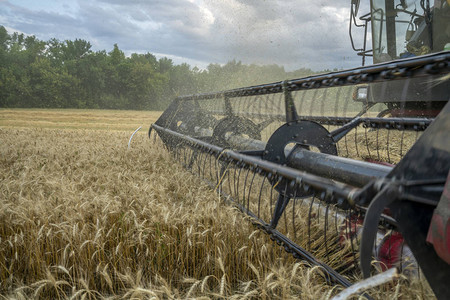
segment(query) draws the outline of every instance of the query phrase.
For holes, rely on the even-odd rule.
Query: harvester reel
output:
[[[283,165],[287,163],[287,157],[299,147],[309,150],[313,147],[318,148],[321,153],[337,155],[337,148],[335,143],[328,130],[318,123],[312,121],[302,120],[291,122],[286,123],[277,129],[268,140],[263,156],[263,159]],[[291,187],[288,187],[276,186],[277,191],[282,194],[285,194],[291,197],[307,197],[312,195],[312,193],[308,191],[293,191]],[[289,144],[295,144],[290,151],[289,155],[286,157],[286,146]],[[272,184],[276,184],[274,181]]]
[[[192,109],[186,109],[181,111],[176,114],[176,119],[172,121],[171,129],[178,132],[191,134],[195,132],[195,127],[204,128],[214,128],[215,124],[217,123],[217,119],[207,113],[200,110],[196,110]]]
[[[213,131],[213,137],[218,145],[224,147],[230,146],[227,140],[229,134],[245,136],[248,138],[259,140],[261,139],[260,127],[250,120],[246,118],[238,116],[232,116],[224,118],[218,122]]]
[[[306,149],[310,150],[311,146],[319,149],[321,153],[337,155],[337,148],[335,143],[328,130],[318,123],[311,121],[296,121],[294,122],[286,123],[276,130],[268,140],[264,154],[263,159],[280,164],[286,164],[287,157],[285,153],[285,149],[288,144],[294,143]]]

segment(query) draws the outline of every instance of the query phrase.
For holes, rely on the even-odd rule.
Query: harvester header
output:
[[[406,110],[380,116],[387,106],[357,100],[355,95],[362,84],[377,84],[387,91],[393,82],[404,90],[404,98],[397,100],[400,105],[408,101],[408,89],[412,84],[420,84],[425,94],[438,86],[447,84],[450,67],[450,52],[441,52],[429,55],[398,60],[336,72],[219,92],[177,97],[151,128],[149,134],[154,130],[166,146],[183,165],[206,181],[226,199],[250,216],[253,222],[288,252],[297,258],[322,267],[330,283],[337,283],[347,287],[353,284],[348,278],[360,273],[364,278],[394,267],[413,277],[421,269],[437,296],[442,297],[450,293],[447,281],[450,275],[446,231],[449,217],[443,206],[450,204],[448,193],[442,193],[450,184],[448,180],[450,165],[450,114],[449,95],[436,117],[430,117],[427,113],[412,115]],[[437,108],[424,97],[422,103],[423,110]],[[375,267],[371,263],[374,258],[377,262]]]

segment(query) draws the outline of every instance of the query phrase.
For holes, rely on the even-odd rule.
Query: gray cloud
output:
[[[232,59],[241,60],[245,63],[274,64],[284,65],[287,70],[305,67],[317,70],[325,69],[353,67],[360,64],[360,58],[352,52],[348,34],[349,4],[345,2],[282,0],[284,1],[258,0],[132,0],[128,1],[112,0],[78,0],[75,6],[61,6],[61,9],[49,9],[51,4],[45,5],[46,1],[42,1],[42,7],[27,8],[10,1],[0,1],[0,20],[3,26],[36,36],[45,40],[55,37],[62,40],[80,38],[90,41],[95,50],[111,49],[115,42],[124,52],[155,53],[173,58],[178,63],[185,61],[204,67],[209,63],[224,63]]]

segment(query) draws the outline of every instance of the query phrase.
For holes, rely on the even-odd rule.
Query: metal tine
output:
[[[247,173],[246,173],[244,181],[243,189],[242,202],[242,206],[245,207],[246,192],[247,180],[250,172],[250,168],[246,168]]]
[[[285,229],[285,233],[286,235],[288,234],[287,213],[286,214],[287,204],[284,208],[283,212],[284,218]],[[286,184],[284,196],[284,201],[288,200],[285,198],[289,196],[287,196],[288,182],[286,182]],[[290,182],[289,185],[291,185]]]
[[[338,234],[339,234],[338,223],[337,225],[338,215],[338,211],[336,208],[334,211],[334,218],[335,222],[334,223],[335,233]]]
[[[389,145],[390,137],[389,139],[390,135],[390,131],[392,130],[388,129],[387,128],[386,149],[388,161],[388,163],[391,163],[390,154]]]
[[[349,157],[349,152],[347,140],[347,135],[345,135],[344,138],[344,142],[346,153],[346,155],[344,156]]]
[[[364,127],[365,133],[365,141],[366,147],[368,154],[369,159],[372,160],[371,152],[370,151],[368,142],[368,138],[367,131],[368,133],[367,127]]]
[[[186,158],[185,160],[186,154],[186,148],[184,147],[180,147],[182,151],[182,154],[180,153],[182,159],[181,161],[183,166],[187,165],[186,164]],[[178,148],[177,146],[176,148]]]
[[[242,170],[238,165],[238,163],[235,164],[235,169],[233,181],[234,186],[233,193],[234,191],[234,196],[233,196],[235,200],[233,201],[237,201],[239,196],[238,193],[239,175]]]
[[[297,201],[297,189],[299,188],[299,184],[296,182],[294,186],[294,192],[292,200],[292,224],[293,230],[294,240],[297,240],[297,230],[295,224],[295,205]]]
[[[355,227],[354,225],[355,231],[353,234],[352,218],[353,214],[352,213],[352,208],[348,209],[347,219],[348,221],[350,232],[350,236],[349,234],[350,239],[350,243],[352,255],[353,255],[354,263],[357,264],[356,251],[353,243],[354,239],[354,235],[358,235],[357,234],[358,227],[357,229],[358,223],[357,225],[357,220],[353,221],[355,222]]]
[[[274,215],[273,214],[273,191],[275,188],[277,184],[278,186],[279,180],[275,185],[274,184],[270,190],[270,207],[269,205],[270,209],[270,216]],[[270,172],[268,176],[269,181],[273,175]]]
[[[308,216],[308,220],[307,224],[308,228],[308,251],[311,251],[311,217],[312,210],[315,198],[315,195],[313,194],[309,209]]]
[[[185,148],[184,155],[183,153],[184,166],[187,167],[189,158],[191,154],[191,151],[193,151],[189,148]]]
[[[258,199],[258,203],[257,216],[259,218],[261,218],[260,214],[261,204],[261,199],[262,193],[267,176],[266,174],[263,174],[263,179],[261,183]]]
[[[378,161],[382,160],[380,158],[379,147],[380,149],[379,144],[379,130],[376,130],[376,147],[377,155],[377,159]]]
[[[215,159],[214,160],[212,155],[208,155],[209,159],[209,178],[212,182],[214,177],[215,179],[216,172],[214,172],[213,166],[213,162],[211,161],[214,161],[214,164],[216,160]]]
[[[217,160],[220,164],[220,168],[218,168],[219,177],[219,181],[217,185],[216,189],[221,189],[218,191],[222,191],[230,195],[230,194],[227,190],[227,185],[224,183],[227,182],[229,183],[229,169],[231,165],[231,161],[229,160],[220,160],[220,154],[217,158]]]
[[[183,150],[182,147],[179,147],[175,148],[173,152],[177,154],[174,155],[176,155],[176,159],[182,163],[181,156],[181,151]]]
[[[226,163],[221,161],[219,157],[220,156],[215,155],[216,161],[216,171],[217,183],[218,187],[219,185],[221,186],[226,175],[226,171],[225,170],[223,175],[222,172],[221,174],[223,168],[226,164]],[[224,169],[226,170],[226,168]]]
[[[217,174],[217,176],[218,180],[216,186],[216,190],[222,191],[223,190],[222,186],[225,179],[225,176],[227,176],[228,169],[230,162],[221,162],[220,159],[220,154],[217,158],[216,156],[216,162],[217,166],[216,167],[218,176]],[[220,169],[219,167],[220,164]]]
[[[201,168],[203,172],[202,177],[205,178],[206,178],[206,163],[209,155],[204,155],[203,167]]]
[[[320,223],[320,208],[322,204],[322,202],[320,198],[318,196],[318,201],[319,199],[318,203],[315,216],[317,221],[318,226]]]
[[[249,188],[247,200],[247,211],[251,210],[250,209],[249,207],[250,203],[250,197],[253,184],[254,180],[256,176],[256,170],[252,170],[253,174]]]
[[[234,161],[232,161],[230,162],[230,166],[228,169],[228,176],[227,174],[228,180],[228,192],[227,192],[230,197],[233,198],[234,186],[234,173],[236,173],[236,165]]]
[[[404,135],[405,131],[403,129],[401,132],[400,147],[400,158],[403,158],[403,151]]]
[[[206,172],[205,170],[206,166],[206,162],[208,158],[210,155],[206,153],[202,153],[200,157],[197,162],[199,171],[199,176],[201,176],[203,178],[207,178],[206,176]]]
[[[195,159],[196,151],[194,149],[190,148],[191,149],[187,152],[189,153],[187,157],[186,156],[187,160],[187,164],[186,169],[190,170],[191,172],[192,170],[192,166],[193,162]]]
[[[327,237],[328,223],[328,218],[329,204],[326,205],[325,215],[324,230],[324,234],[325,250],[327,261],[330,261],[329,256],[328,241]]]
[[[196,159],[194,164],[193,165],[193,169],[197,170],[197,175],[200,176],[200,167],[199,162],[201,158],[202,155],[206,155],[201,151],[196,151],[197,153],[197,159]]]
[[[192,148],[191,153],[188,166],[187,165],[187,169],[192,169],[195,161],[196,161],[197,155],[198,155],[198,151],[194,149],[193,150]]]
[[[230,195],[232,195],[232,191],[231,178],[230,180],[231,175],[230,175],[231,173],[228,169],[227,171],[228,187],[228,192],[226,192]],[[229,166],[233,166],[232,168],[235,169],[234,167],[234,164],[231,160],[229,163]]]
[[[185,157],[185,166],[189,171],[189,167],[190,157],[192,157],[193,150],[190,148],[188,148],[185,153],[186,154]]]
[[[243,169],[241,166],[239,166],[239,170],[237,178],[235,182],[236,182],[236,195],[235,193],[236,197],[236,201],[239,203],[240,196],[239,191],[240,179],[241,173]]]
[[[220,175],[221,168],[219,168],[220,162],[218,158],[220,157],[216,156],[215,157],[214,163],[215,175],[216,179],[215,181],[217,187],[220,183],[221,179],[221,173]]]
[[[358,127],[357,125],[354,129],[355,145],[356,153],[357,157],[361,157],[359,153],[358,144],[358,138],[357,131]]]
[[[179,160],[183,163],[184,159],[184,151],[187,151],[183,148],[185,147],[176,147],[175,150],[176,148],[176,152]]]

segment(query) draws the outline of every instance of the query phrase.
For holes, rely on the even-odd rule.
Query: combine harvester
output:
[[[364,278],[394,267],[411,277],[421,270],[438,298],[445,299],[450,295],[450,176],[450,118],[449,91],[450,51],[443,51],[449,39],[443,32],[449,31],[449,4],[444,1],[436,8],[422,1],[406,5],[405,1],[371,0],[371,13],[361,17],[366,32],[371,23],[374,50],[357,49],[362,57],[373,56],[374,65],[291,80],[218,92],[177,97],[151,128],[149,134],[154,130],[166,146],[184,166],[208,182],[225,198],[251,217],[254,223],[294,257],[321,267],[330,283],[349,287],[353,283],[348,279],[361,272]],[[352,1],[351,23],[355,24],[359,1]]]

